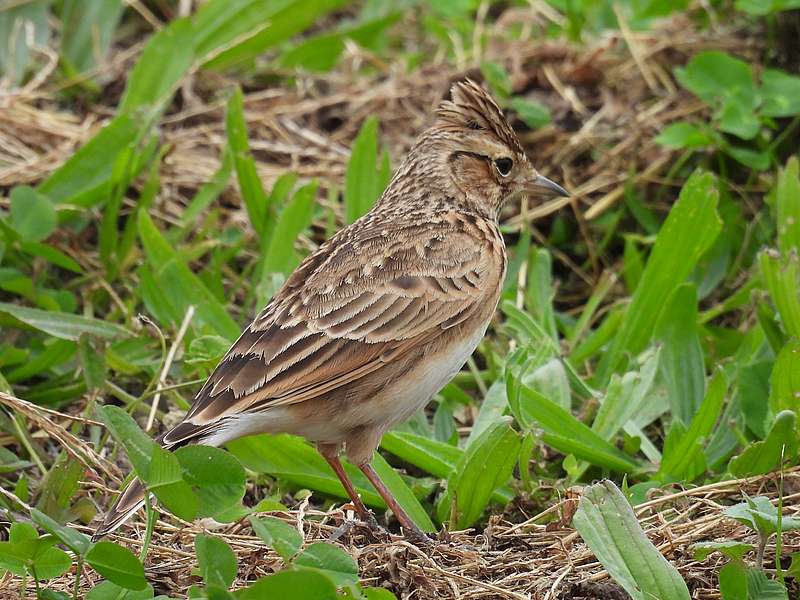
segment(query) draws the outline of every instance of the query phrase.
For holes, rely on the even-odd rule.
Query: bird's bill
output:
[[[537,174],[535,178],[526,186],[525,192],[530,195],[535,196],[551,196],[553,195],[565,197],[569,197],[571,194],[558,184],[543,176]]]

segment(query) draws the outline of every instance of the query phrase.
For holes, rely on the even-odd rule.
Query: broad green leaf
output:
[[[86,600],[152,600],[154,596],[154,592],[152,586],[148,584],[143,590],[134,591],[126,589],[115,584],[110,581],[103,581],[90,590],[86,596]],[[158,600],[166,598],[159,595]]]
[[[361,590],[367,600],[397,600],[397,597],[389,590],[385,588],[380,588],[377,587],[373,588],[366,588]]]
[[[753,363],[740,366],[737,371],[737,382],[736,393],[737,411],[744,420],[744,424],[759,438],[763,439],[767,435],[769,405],[765,400],[770,394],[770,376],[774,366],[774,360],[760,360]]]
[[[746,477],[767,473],[779,467],[782,460],[792,459],[796,457],[798,448],[796,423],[797,419],[796,413],[790,410],[784,410],[777,414],[774,422],[766,438],[762,441],[753,442],[744,449],[741,454],[733,458],[729,464],[730,472],[737,477]]]
[[[12,323],[19,322],[58,338],[65,340],[77,341],[82,333],[104,338],[116,338],[129,336],[130,332],[120,325],[85,316],[58,312],[47,311],[8,303],[0,302],[0,314],[4,313],[13,318]]]
[[[37,242],[49,237],[56,227],[58,219],[55,208],[50,200],[30,186],[17,186],[11,190],[10,199],[10,224],[23,240],[31,242]]]
[[[507,101],[512,92],[512,84],[508,73],[502,65],[496,62],[490,61],[481,63],[480,70],[491,92],[503,102]]]
[[[520,445],[519,435],[510,426],[511,419],[507,417],[501,419],[487,429],[467,447],[465,454],[448,480],[448,492],[455,503],[456,519],[452,526],[457,529],[464,529],[470,527],[480,518],[487,506],[495,489],[505,484],[511,476],[516,462]]]
[[[345,219],[348,224],[353,222],[368,211],[378,198],[383,190],[379,189],[379,178],[377,169],[378,135],[378,118],[373,116],[366,119],[353,143],[346,171],[344,196],[345,206]]]
[[[702,474],[706,469],[706,462],[704,452],[704,448],[718,418],[722,408],[727,388],[726,377],[722,371],[718,371],[711,379],[705,396],[697,412],[692,418],[687,430],[677,429],[674,435],[671,430],[664,445],[664,452],[657,479],[664,481],[692,481]]]
[[[529,311],[543,331],[547,333],[552,341],[557,344],[559,339],[554,315],[553,302],[555,295],[552,272],[552,256],[547,249],[533,247],[530,253],[528,273],[528,284],[525,295],[525,306]]]
[[[98,407],[98,415],[105,425],[117,443],[122,444],[126,451],[129,460],[140,477],[146,482],[149,476],[150,465],[156,443],[142,431],[130,415],[121,408],[111,405]]]
[[[480,410],[475,418],[469,434],[465,443],[466,448],[483,433],[483,432],[500,419],[508,407],[506,388],[501,378],[491,384],[480,404]],[[561,367],[561,372],[566,382],[566,376],[563,372],[563,367]]]
[[[29,570],[40,581],[54,578],[64,574],[70,569],[72,562],[70,556],[64,551],[54,547],[48,547],[40,545],[32,560],[32,564]]]
[[[237,571],[237,560],[234,553],[225,541],[217,537],[206,535],[198,535],[195,539],[195,548],[201,575],[207,585],[219,585],[225,588],[230,587],[236,577]]]
[[[614,580],[630,594],[633,600],[649,600],[655,598],[662,600],[689,600],[690,596],[685,583],[676,569],[662,556],[645,535],[625,497],[611,481],[604,481],[585,489],[573,521],[577,531]]]
[[[299,550],[303,542],[303,538],[296,528],[277,518],[268,516],[261,518],[252,516],[248,519],[254,531],[262,541],[277,552],[287,563]]]
[[[33,256],[37,256],[54,265],[79,274],[83,273],[82,267],[74,260],[61,251],[50,245],[43,243],[27,241],[20,241],[20,249],[24,252]]]
[[[655,142],[669,148],[678,149],[691,149],[704,147],[713,144],[713,139],[700,127],[694,124],[687,122],[678,122],[668,125],[654,140]]]
[[[770,155],[767,151],[755,150],[751,148],[733,144],[723,144],[722,148],[724,152],[742,164],[755,170],[760,171],[764,171],[768,169],[770,165],[771,159]]]
[[[694,558],[698,561],[703,561],[714,552],[719,552],[731,559],[740,560],[750,551],[754,548],[752,544],[731,540],[717,542],[701,542],[693,544],[691,547],[694,551]]]
[[[7,372],[7,380],[12,384],[46,372],[73,359],[76,352],[76,343],[56,338],[49,338],[44,341],[40,352],[36,353],[26,354],[27,362]],[[5,323],[2,315],[0,313],[0,323]]]
[[[780,351],[774,363],[770,377],[769,406],[771,410],[776,415],[779,411],[789,410],[800,416],[800,341],[792,339]]]
[[[338,598],[335,584],[329,577],[322,573],[311,569],[296,569],[292,570],[284,570],[275,574],[259,579],[256,583],[246,589],[237,597],[241,600],[261,600],[269,598],[290,598],[294,600],[334,600]]]
[[[694,56],[685,67],[676,69],[676,75],[681,84],[709,104],[718,105],[725,99],[734,98],[752,110],[757,104],[757,93],[750,64],[720,51],[705,51]]]
[[[130,74],[119,108],[120,112],[126,114],[133,114],[137,111],[144,111],[147,118],[152,118],[161,111],[194,61],[194,30],[190,18],[175,19],[150,38]]]
[[[621,428],[637,414],[651,389],[663,356],[663,350],[646,353],[647,357],[639,370],[626,373],[622,378],[612,377],[600,407],[591,427],[594,432],[607,441],[611,441]]]
[[[522,427],[529,429],[535,425],[543,430],[542,438],[545,443],[565,454],[572,454],[578,458],[599,466],[618,471],[631,471],[637,469],[637,462],[614,446],[572,415],[543,395],[524,385],[515,385],[513,375],[509,374],[508,381],[509,387],[509,400],[513,410],[514,404],[518,407],[515,413]]]
[[[80,336],[78,344],[78,356],[83,373],[83,376],[88,390],[92,391],[101,389],[104,385],[106,381],[106,366],[103,353],[99,351],[92,342],[88,335],[84,334]]]
[[[800,285],[800,269],[797,255],[782,256],[775,251],[770,249],[762,251],[759,255],[759,263],[764,281],[774,304],[778,311],[784,328],[789,336],[800,339]]]
[[[715,179],[711,174],[696,172],[685,183],[678,200],[673,206],[657,237],[640,282],[637,286],[620,328],[613,339],[610,349],[602,356],[596,377],[597,381],[606,382],[612,373],[619,369],[625,354],[636,355],[645,348],[651,337],[663,303],[690,274],[700,258],[711,246],[719,233],[722,224],[716,212],[718,193]]]
[[[404,460],[440,478],[447,478],[452,470],[456,466],[463,455],[463,450],[456,446],[435,439],[404,431],[389,431],[383,437],[381,443],[382,448]]]
[[[552,400],[567,411],[571,409],[571,393],[568,376],[563,362],[560,358],[554,357],[524,376],[525,384]],[[503,392],[505,398],[505,388],[502,384],[502,380],[498,380],[492,386],[498,385]],[[504,408],[507,404],[507,399],[503,404]]]
[[[175,454],[154,444],[152,448],[153,452],[145,481],[148,490],[156,496],[161,504],[176,516],[186,521],[191,521],[196,518],[200,509],[200,501],[190,485],[184,480],[181,465]]]
[[[35,574],[37,580],[50,579],[59,576],[68,570],[71,564],[69,556],[61,550],[53,547],[57,539],[48,536],[40,537],[34,527],[28,523],[18,522],[11,524],[8,542],[0,542],[0,569],[5,569],[21,577]]]
[[[751,140],[757,135],[761,127],[761,124],[754,111],[756,100],[749,98],[745,100],[738,96],[725,98],[721,109],[719,113],[719,127],[721,131],[735,135],[744,140]]]
[[[550,110],[546,105],[534,100],[530,100],[519,97],[513,97],[510,102],[511,108],[516,112],[519,119],[532,129],[537,129],[543,127],[552,121]]]
[[[667,387],[669,400],[673,417],[679,419],[684,425],[688,424],[696,413],[705,393],[705,367],[703,350],[701,346],[698,326],[697,297],[695,285],[690,282],[677,287],[667,299],[656,324],[654,336],[662,345],[660,365],[660,371]]]
[[[800,252],[800,162],[797,157],[793,156],[788,161],[785,168],[780,170],[775,188],[776,212],[776,223],[778,231],[778,247],[783,256],[788,256],[791,251]]]
[[[748,600],[746,569],[743,564],[737,561],[732,561],[720,568],[719,577],[719,587],[723,600]]]
[[[197,276],[189,268],[156,227],[147,212],[141,211],[138,217],[138,231],[153,275],[159,285],[163,301],[168,304],[176,326],[182,319],[189,305],[194,305],[197,309],[195,320],[201,322],[220,335],[230,340],[236,339],[240,332],[240,328],[225,309]]]
[[[229,453],[221,449],[202,445],[189,445],[177,449],[174,453],[183,470],[183,479],[189,485],[199,499],[198,517],[212,517],[239,504],[245,493],[246,477],[244,469],[237,459]]]
[[[727,516],[732,518],[758,532],[764,536],[768,536],[776,532],[778,528],[778,510],[767,497],[761,496],[753,497],[745,496],[745,502],[725,508],[722,512]],[[800,530],[800,518],[781,515],[780,524],[782,532]]]
[[[297,556],[293,564],[303,567],[317,569],[326,575],[338,586],[354,585],[359,581],[358,564],[349,554],[333,544],[322,542],[318,542],[310,545]]]
[[[14,86],[22,83],[32,66],[36,48],[47,47],[50,34],[49,17],[48,9],[52,0],[33,0],[29,2],[4,3],[0,12],[0,72],[6,80]]]
[[[768,578],[766,574],[759,568],[748,568],[746,571],[748,598],[762,600],[789,600],[787,591],[783,584],[779,581]]]
[[[86,556],[87,563],[101,575],[110,581],[126,589],[139,590],[146,588],[147,582],[144,576],[144,567],[137,557],[128,549],[108,541],[99,541],[91,548]]]
[[[800,78],[777,69],[765,69],[762,75],[762,86],[760,92],[763,98],[763,103],[760,109],[761,114],[768,117],[789,117],[800,113]]]

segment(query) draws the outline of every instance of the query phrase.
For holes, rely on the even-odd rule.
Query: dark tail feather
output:
[[[92,541],[96,541],[115,530],[127,520],[143,505],[144,501],[145,487],[138,478],[131,481],[129,485],[120,495],[112,507],[107,513],[102,523],[95,532],[92,537]]]

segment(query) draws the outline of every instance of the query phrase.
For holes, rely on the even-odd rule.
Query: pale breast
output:
[[[461,336],[450,340],[434,353],[428,354],[422,358],[402,377],[384,389],[374,401],[368,403],[372,422],[385,424],[386,429],[409,418],[428,403],[432,397],[446,385],[463,366],[484,336],[488,324],[486,320],[470,331],[463,331]]]

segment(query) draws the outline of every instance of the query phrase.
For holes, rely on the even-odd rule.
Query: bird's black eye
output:
[[[513,166],[513,160],[508,157],[502,157],[495,160],[495,165],[499,173],[503,176],[508,176]]]

